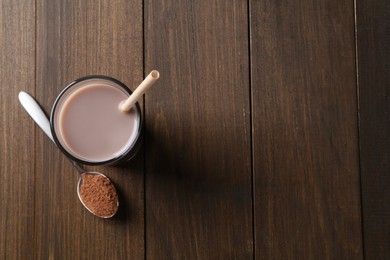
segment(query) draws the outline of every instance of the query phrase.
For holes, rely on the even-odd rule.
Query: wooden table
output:
[[[0,90],[1,119],[0,166],[0,259],[339,259],[390,259],[390,29],[390,3],[384,0],[339,1],[335,0],[310,1],[238,0],[191,1],[169,0],[160,1],[142,0],[89,1],[0,0]],[[59,151],[26,114],[16,98],[22,89],[33,95],[48,113],[59,92],[70,82],[85,75],[100,74],[117,78],[133,89],[152,68],[160,71],[161,79],[142,101],[146,124],[143,149],[129,165],[118,167],[87,167],[106,173],[115,183],[120,193],[121,205],[118,215],[110,220],[98,219],[84,209],[77,199],[76,184],[79,176]]]

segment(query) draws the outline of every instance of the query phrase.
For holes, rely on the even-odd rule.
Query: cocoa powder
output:
[[[100,217],[106,217],[111,216],[115,214],[118,208],[118,196],[115,188],[111,181],[107,178],[103,176],[87,174],[81,174],[82,182],[79,193],[86,207],[94,214]]]

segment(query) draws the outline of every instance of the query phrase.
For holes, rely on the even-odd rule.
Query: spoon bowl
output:
[[[115,209],[113,210],[111,214],[106,214],[102,215],[96,214],[98,213],[91,208],[93,207],[88,206],[86,202],[84,201],[83,196],[81,193],[81,190],[83,182],[83,178],[81,177],[80,177],[78,182],[77,189],[77,193],[80,201],[87,210],[96,216],[103,218],[109,218],[113,217],[116,213],[118,209],[119,205],[119,201],[117,195],[114,204]],[[100,176],[107,179],[109,181],[110,185],[113,185],[109,178],[103,174],[98,172],[84,172],[83,174],[93,175],[96,176]]]

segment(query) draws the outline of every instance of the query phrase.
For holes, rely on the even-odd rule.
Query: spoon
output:
[[[50,128],[50,124],[49,120],[43,110],[39,105],[34,98],[25,92],[19,92],[19,100],[22,105],[27,112],[32,118],[34,121],[55,144]],[[83,169],[78,163],[72,160],[66,156],[67,160],[68,159],[81,175],[77,186],[77,190],[78,198],[85,208],[93,214],[99,217],[104,218],[108,218],[113,217],[116,213],[119,206],[119,201],[116,195],[116,208],[112,214],[108,215],[99,215],[94,212],[90,207],[88,207],[80,194],[80,189],[82,185],[83,180],[82,175],[86,174],[87,175],[100,176],[105,178],[109,180],[109,178],[103,174],[98,172],[88,172]]]

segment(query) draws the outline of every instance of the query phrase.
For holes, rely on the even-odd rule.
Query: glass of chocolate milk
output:
[[[75,161],[83,164],[92,165],[107,165],[124,163],[130,160],[134,156],[141,146],[142,118],[140,107],[138,103],[128,112],[120,112],[119,107],[120,103],[128,98],[132,93],[127,86],[115,79],[104,76],[88,76],[77,80],[69,84],[59,95],[55,101],[51,113],[50,121],[53,137],[58,147],[68,156]]]

